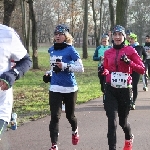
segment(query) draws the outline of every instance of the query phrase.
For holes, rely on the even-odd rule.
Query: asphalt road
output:
[[[74,146],[71,142],[71,128],[69,123],[65,117],[65,113],[62,113],[60,121],[60,126],[59,145],[58,143],[59,150],[108,150],[107,137],[107,120],[103,106],[102,102],[102,98],[97,98],[99,99],[92,100],[84,104],[78,105],[76,107],[76,115],[78,119],[79,132],[80,136],[80,141],[78,145]],[[51,144],[49,136],[48,125],[49,127],[50,116],[34,121],[27,123],[22,126],[18,127],[18,129],[14,131],[12,130],[6,131],[3,138],[0,142],[0,150],[49,150]],[[140,82],[139,87],[139,92],[138,99],[136,103],[136,110],[131,110],[128,120],[131,124],[132,132],[135,137],[133,145],[133,150],[150,150],[150,91],[150,86],[148,92],[144,92],[142,89],[142,85]],[[124,135],[123,131],[118,124],[117,133],[117,150],[122,150],[124,143]]]

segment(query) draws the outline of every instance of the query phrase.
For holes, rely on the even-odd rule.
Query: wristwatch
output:
[[[71,67],[71,66],[68,62],[67,64],[67,68]]]
[[[66,70],[69,71],[71,71],[69,69],[71,66],[68,62],[67,65]]]

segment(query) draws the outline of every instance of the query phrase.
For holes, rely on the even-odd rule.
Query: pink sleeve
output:
[[[130,58],[131,61],[129,65],[133,70],[134,71],[140,74],[144,74],[145,72],[145,67],[143,63],[141,58],[140,57],[137,53],[133,53]]]
[[[108,61],[106,57],[105,56],[104,54],[104,64],[103,62],[104,66],[104,73],[103,71],[102,75],[108,75],[109,74],[108,67]]]

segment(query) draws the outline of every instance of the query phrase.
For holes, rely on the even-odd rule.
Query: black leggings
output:
[[[146,72],[144,75],[144,80],[143,78],[144,82],[144,86],[148,87],[148,79],[150,76],[150,59],[147,59],[145,64]]]
[[[150,76],[150,59],[147,59],[145,65],[147,71],[148,73],[149,78]]]
[[[119,120],[119,124],[122,128],[125,134],[125,139],[128,140],[132,137],[130,125],[127,121],[127,120],[129,113],[130,109],[131,95],[131,89],[127,88],[116,88],[109,86],[111,85],[106,84],[106,91],[105,95],[104,108],[106,112],[106,114],[108,118],[108,135],[107,133],[108,140],[109,150],[116,150],[116,135],[117,123],[116,119],[117,117],[117,113],[118,111]]]
[[[138,72],[133,72],[131,76],[132,76],[132,83],[133,97],[133,102],[135,105],[136,98],[137,100],[138,92],[138,85],[140,77],[140,74],[136,73]]]
[[[77,97],[77,92],[65,93],[54,92],[50,91],[49,94],[49,101],[50,105],[51,117],[49,128],[50,134],[51,142],[57,144],[58,140],[59,128],[59,120],[61,116],[61,114],[62,100],[65,104],[65,107],[66,117],[71,125],[72,129],[72,131],[75,131],[77,128],[77,118],[76,118],[74,113],[75,109],[75,105]]]
[[[100,75],[98,71],[98,75],[101,87],[101,90],[104,94],[105,90],[105,76],[104,75]]]

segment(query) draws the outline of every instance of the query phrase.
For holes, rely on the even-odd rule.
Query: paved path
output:
[[[65,117],[65,113],[62,114],[60,121],[60,131],[59,142],[58,147],[59,145],[59,150],[108,150],[107,140],[106,136],[107,132],[107,119],[103,107],[102,102],[102,98],[99,98],[86,103],[85,104],[77,105],[76,110],[76,115],[78,119],[78,123],[80,136],[80,140],[79,145],[75,146],[71,144],[71,128],[66,118]],[[6,132],[3,138],[0,143],[0,150],[49,150],[51,144],[49,136],[48,126],[49,124],[50,116],[31,122],[27,123],[20,127],[15,131],[11,130]],[[139,87],[139,92],[138,99],[136,105],[136,110],[132,110],[128,119],[131,125],[132,131],[135,136],[134,144],[133,146],[133,150],[150,150],[150,92],[144,92],[142,89],[142,85],[140,82]],[[120,126],[118,124],[117,133],[118,138],[117,141],[117,150],[122,150],[124,143],[124,134]]]

